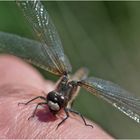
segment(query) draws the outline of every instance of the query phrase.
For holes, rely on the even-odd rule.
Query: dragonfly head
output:
[[[47,97],[47,101],[49,109],[54,112],[58,112],[61,108],[65,106],[65,97],[61,94],[56,91],[52,91],[48,93]]]

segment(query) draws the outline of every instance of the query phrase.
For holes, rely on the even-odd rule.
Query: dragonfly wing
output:
[[[72,81],[77,81],[81,80],[86,79],[89,73],[88,69],[84,67],[82,67],[76,71],[70,78]]]
[[[53,64],[56,68],[59,73],[59,75],[63,75],[65,73],[69,73],[71,70],[71,66],[69,62],[64,53],[60,39],[55,27],[48,13],[43,6],[40,1],[35,0],[33,1],[29,1],[27,0],[25,1],[20,0],[16,2],[22,10],[30,25],[32,26],[33,30],[42,44],[41,47],[42,55],[43,53],[45,57],[46,55],[46,62],[49,56],[49,62],[50,60],[52,61],[51,64]],[[35,46],[34,49],[36,49]],[[54,68],[53,66],[52,69]]]
[[[140,99],[135,97],[131,94],[125,90],[120,87],[120,86],[109,81],[108,81],[93,77],[91,77],[84,80],[78,82],[78,85],[84,88],[95,95],[101,98],[110,103],[115,107],[128,116],[137,122],[140,123]]]
[[[77,81],[82,80],[86,78],[87,78],[89,72],[87,68],[83,67],[79,69],[74,73],[75,74],[71,76],[70,79],[72,81]],[[80,88],[81,87],[77,86],[76,90],[75,90],[70,94],[72,95],[70,101],[68,102],[68,106],[66,107],[71,108],[72,105],[75,99],[79,92]]]
[[[59,71],[58,71],[48,55],[44,55],[44,54],[41,50],[41,46],[42,44],[36,41],[35,41],[25,38],[15,35],[7,33],[1,32],[0,33],[0,53],[6,53],[11,54],[17,56],[34,65],[43,69],[51,72],[58,75],[60,74]]]

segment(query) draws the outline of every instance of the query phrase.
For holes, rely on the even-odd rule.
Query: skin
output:
[[[86,119],[87,123],[92,124],[95,128],[88,127],[83,124],[83,122],[79,116],[70,113],[70,117],[56,130],[57,125],[63,119],[65,115],[62,110],[56,117],[52,115],[46,106],[39,108],[37,112],[35,117],[28,120],[29,117],[31,116],[36,104],[43,101],[39,99],[33,102],[28,105],[24,105],[22,104],[18,105],[19,102],[26,102],[33,98],[37,96],[45,96],[49,91],[54,90],[55,86],[53,82],[44,80],[42,76],[38,72],[38,71],[31,66],[19,59],[15,57],[6,55],[1,55],[0,58],[0,113],[1,111],[0,120],[0,138],[28,138],[54,138],[52,139],[59,138],[75,138],[79,139],[86,138],[98,139],[96,138],[105,139],[114,139],[96,124]]]

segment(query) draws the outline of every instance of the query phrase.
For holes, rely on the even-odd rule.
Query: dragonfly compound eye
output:
[[[59,110],[63,107],[65,106],[67,100],[65,100],[65,98],[62,94],[55,91],[51,91],[53,92],[48,93],[47,98],[48,105],[51,110],[54,110],[55,108],[55,111]]]
[[[48,93],[47,98],[48,105],[51,110],[56,111],[60,110],[60,107],[58,103],[58,93],[55,91],[51,91],[53,92]]]

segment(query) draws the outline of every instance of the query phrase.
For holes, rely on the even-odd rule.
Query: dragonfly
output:
[[[55,89],[47,94],[47,96],[38,96],[32,99],[25,103],[26,105],[35,100],[40,98],[42,102],[39,102],[36,106],[31,117],[34,117],[39,106],[47,105],[51,113],[55,115],[59,113],[62,109],[65,112],[66,116],[58,125],[57,128],[69,118],[71,112],[80,116],[86,126],[94,127],[92,125],[88,124],[82,114],[72,109],[72,105],[75,99],[79,92],[80,88],[84,88],[90,93],[104,100],[109,103],[129,117],[138,123],[140,123],[140,99],[119,86],[115,83],[98,78],[94,77],[88,77],[88,71],[85,67],[80,69],[71,77],[72,68],[68,58],[67,57],[64,52],[60,38],[58,34],[55,26],[50,17],[48,12],[43,5],[39,0],[35,0],[31,1],[29,0],[23,1],[17,0],[17,4],[20,8],[34,32],[34,33],[39,40],[41,45],[27,47],[23,45],[19,52],[18,48],[14,48],[14,51],[12,51],[12,54],[22,58],[28,62],[49,72],[60,77],[59,81]],[[7,53],[11,53],[10,49],[4,48],[3,51]]]

